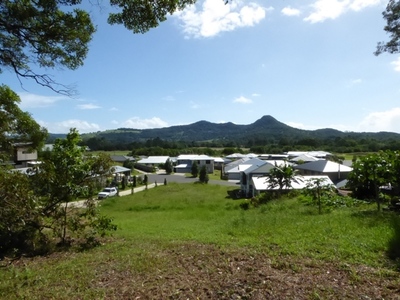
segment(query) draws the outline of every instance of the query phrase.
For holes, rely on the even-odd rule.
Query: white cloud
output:
[[[318,0],[311,5],[314,10],[303,20],[312,23],[316,23],[325,21],[327,19],[335,19],[348,11],[356,11],[356,12],[368,7],[373,6],[380,4],[383,0],[329,0]]]
[[[68,133],[71,128],[76,128],[79,132],[80,133],[84,133],[95,132],[101,130],[99,125],[95,123],[90,123],[86,121],[74,119],[70,119],[72,120],[67,120],[59,122],[53,123],[49,123],[38,121],[39,124],[44,127],[47,128],[48,132],[53,133]]]
[[[358,78],[356,79],[354,79],[350,80],[348,84],[347,83],[347,87],[351,88],[351,87],[362,84],[363,80],[362,82],[362,79]]]
[[[141,119],[138,117],[133,117],[123,122],[121,127],[124,127],[138,129],[143,129],[158,128],[167,127],[168,123],[164,121],[157,117],[154,117],[150,119]]]
[[[319,0],[312,5],[314,11],[307,17],[303,20],[313,23],[322,22],[328,19],[335,19],[345,12],[348,5],[350,1],[327,0]]]
[[[241,96],[239,97],[234,99],[233,102],[236,103],[247,104],[251,104],[253,101],[250,99],[243,96]]]
[[[63,96],[57,95],[59,96],[46,96],[34,94],[26,92],[25,92],[18,93],[19,97],[20,97],[21,101],[20,107],[23,109],[30,108],[38,108],[48,107],[53,105],[57,102],[70,99],[69,97]]]
[[[362,83],[362,79],[355,79],[350,82],[353,84],[358,84]]]
[[[89,110],[102,108],[100,106],[93,104],[80,104],[82,105],[77,105],[77,108],[83,110]]]
[[[293,8],[289,6],[286,7],[281,10],[281,11],[283,15],[290,16],[299,16],[301,13],[301,11],[297,9]]]
[[[115,107],[113,107],[109,109],[111,110],[109,111],[117,111],[119,110]]]
[[[378,4],[382,3],[382,0],[355,0],[354,1],[353,0],[349,6],[350,8],[351,9],[355,11],[358,11],[370,6],[378,5]]]
[[[362,120],[358,126],[358,131],[375,132],[382,131],[399,132],[400,124],[400,107],[396,107],[390,110],[379,112],[374,112],[369,114]]]
[[[199,109],[200,107],[200,105],[192,101],[190,101],[190,105],[191,109]]]
[[[252,97],[259,97],[262,95],[258,93],[254,93],[253,92]]]
[[[267,9],[255,3],[249,3],[245,5],[240,0],[233,0],[226,4],[224,1],[212,0],[205,0],[200,8],[195,4],[188,7],[184,11],[179,11],[174,14],[180,22],[186,37],[193,37],[197,38],[202,37],[211,37],[221,33],[219,32],[231,31],[241,27],[251,27],[255,25],[265,18]]]
[[[396,60],[391,62],[391,63],[394,67],[394,70],[398,72],[400,72],[400,58],[399,56]]]
[[[175,97],[169,95],[169,96],[164,97],[162,98],[163,100],[168,102],[172,102],[176,101]]]

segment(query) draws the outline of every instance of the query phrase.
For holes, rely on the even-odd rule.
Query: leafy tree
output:
[[[200,168],[199,177],[199,181],[202,183],[208,183],[209,179],[209,177],[207,173],[207,170],[205,165],[204,165]]]
[[[194,178],[196,178],[197,177],[199,173],[199,169],[197,161],[194,161],[191,168],[191,173]]]
[[[8,160],[13,150],[14,143],[21,142],[30,142],[33,149],[39,149],[47,136],[47,131],[36,122],[27,112],[23,112],[18,106],[20,102],[20,97],[8,87],[2,84],[0,87],[0,160]]]
[[[399,27],[400,23],[400,0],[389,0],[386,9],[383,13],[383,17],[386,21],[386,25],[385,25],[384,29],[390,36],[390,40],[387,42],[379,42],[376,50],[375,54],[378,55],[384,52],[387,52],[392,54],[400,52],[400,31]]]
[[[110,175],[112,171],[111,166],[111,160],[109,156],[104,154],[93,156],[85,156],[83,147],[78,146],[80,139],[79,134],[75,129],[71,129],[66,139],[58,139],[55,143],[51,155],[48,159],[44,160],[37,170],[33,170],[32,175],[32,181],[34,193],[40,197],[39,205],[41,213],[48,222],[45,226],[52,230],[55,235],[59,238],[62,244],[67,244],[70,238],[74,234],[82,238],[82,235],[88,239],[93,239],[94,235],[103,230],[112,229],[113,227],[109,219],[100,216],[95,205],[95,201],[94,196],[98,189],[99,184],[98,180]],[[82,210],[73,210],[71,207],[71,202],[77,199],[86,199],[86,209]],[[103,224],[107,228],[102,228]]]
[[[0,4],[0,69],[11,69],[18,77],[31,78],[39,84],[59,92],[69,94],[69,89],[56,83],[49,75],[36,73],[30,66],[34,65],[47,68],[64,67],[75,69],[82,65],[88,51],[88,45],[95,30],[88,13],[78,8],[70,9],[64,9],[80,4],[81,0],[50,0],[44,1],[22,0],[2,0]]]
[[[334,187],[326,183],[326,178],[316,178],[309,180],[306,182],[306,186],[303,190],[305,194],[311,195],[314,202],[318,207],[318,211],[320,215],[322,212],[322,197],[332,192],[332,190]]]
[[[377,204],[377,209],[380,210],[381,199],[380,194],[380,187],[390,184],[397,181],[398,183],[398,179],[394,179],[399,175],[400,170],[397,168],[400,164],[399,159],[399,154],[388,151],[381,151],[379,152],[356,158],[352,166],[353,169],[348,176],[348,185],[355,197],[361,199],[367,199],[375,201]]]
[[[37,205],[38,199],[32,192],[29,187],[29,180],[26,175],[18,172],[11,172],[4,168],[0,168],[0,259],[7,255],[14,255],[19,256],[24,253],[29,255],[34,254],[39,251],[42,245],[46,244],[46,236],[41,232],[42,228],[42,221],[39,209]]]
[[[293,168],[293,167],[285,163],[281,165],[276,164],[275,162],[275,167],[272,169],[270,171],[266,176],[269,184],[269,188],[272,189],[278,187],[279,191],[279,195],[280,193],[281,195],[284,188],[288,188],[288,189],[292,187],[292,181],[294,181],[295,180],[296,172]]]
[[[168,158],[166,162],[164,167],[167,174],[171,174],[173,172],[173,168],[171,160]]]
[[[110,0],[111,5],[121,8],[122,11],[115,13],[111,13],[108,20],[109,24],[122,24],[127,28],[131,30],[135,33],[144,33],[153,28],[157,27],[159,24],[167,19],[167,15],[173,13],[178,10],[181,10],[187,6],[196,2],[198,0],[177,0],[155,1],[151,1],[137,0],[133,1],[129,0]]]

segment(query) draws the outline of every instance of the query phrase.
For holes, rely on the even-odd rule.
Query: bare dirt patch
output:
[[[306,259],[294,259],[289,256],[271,258],[267,254],[236,251],[226,251],[210,245],[186,244],[162,250],[158,253],[154,253],[163,263],[149,271],[139,272],[127,269],[119,271],[108,269],[98,273],[98,278],[93,279],[91,289],[104,289],[106,299],[400,299],[400,282],[398,273],[385,270],[384,271],[362,266],[341,265]]]

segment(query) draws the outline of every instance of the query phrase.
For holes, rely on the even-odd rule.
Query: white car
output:
[[[116,196],[117,194],[117,188],[113,187],[106,187],[108,188],[104,188],[103,191],[98,194],[98,198],[99,200],[104,199],[110,197]]]

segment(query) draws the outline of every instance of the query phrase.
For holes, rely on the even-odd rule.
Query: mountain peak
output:
[[[280,122],[273,117],[269,115],[264,115],[264,116],[250,125],[250,126],[255,127],[255,126],[259,127],[278,128],[276,127],[283,128],[287,128],[291,127],[287,125],[281,122]]]

